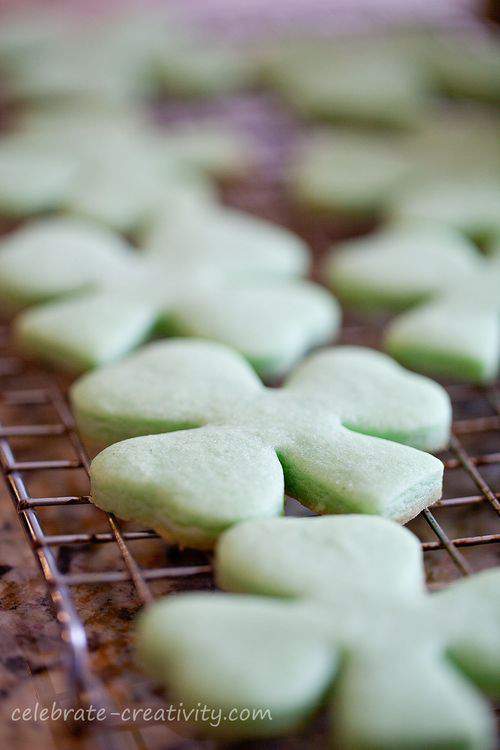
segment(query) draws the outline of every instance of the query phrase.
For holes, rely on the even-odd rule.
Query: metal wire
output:
[[[5,379],[14,375],[21,386],[25,366],[21,359],[4,353],[6,336],[4,331],[0,339],[0,464],[5,482],[19,519],[48,588],[64,649],[64,655],[70,702],[75,707],[92,705],[96,710],[103,707],[110,713],[115,706],[112,698],[92,670],[90,663],[87,633],[75,606],[71,590],[71,586],[105,584],[131,580],[141,604],[149,604],[154,600],[147,581],[174,578],[184,578],[210,573],[211,565],[191,565],[141,570],[126,541],[130,540],[156,538],[157,534],[151,531],[122,533],[117,518],[92,506],[88,495],[33,497],[29,492],[26,475],[37,471],[84,470],[89,478],[89,459],[75,429],[73,418],[59,386],[40,373],[37,378],[42,382],[39,387],[9,389],[5,387]],[[119,549],[124,566],[122,570],[68,574],[61,571],[53,547],[105,542],[115,543]],[[110,530],[106,533],[46,535],[38,508],[55,507],[67,508],[78,505],[89,505],[99,517],[106,517]],[[18,461],[11,440],[17,437],[48,437],[63,436],[74,451],[76,459]],[[29,411],[34,406],[51,406],[57,418],[56,423],[7,425],[2,423],[5,407],[12,406]],[[96,740],[107,750],[122,747],[101,724]],[[75,725],[75,731],[82,729]]]
[[[42,470],[54,476],[62,470],[86,472],[88,477],[89,460],[76,431],[72,416],[60,387],[42,373],[34,374],[40,385],[33,386],[33,374],[29,379],[29,387],[23,388],[24,363],[4,348],[0,356],[0,419],[5,408],[14,405],[17,410],[29,410],[41,405],[50,406],[56,415],[56,422],[47,424],[35,419],[29,424],[7,424],[3,418],[0,423],[0,465],[16,511],[48,588],[64,645],[69,685],[75,705],[111,706],[112,700],[90,667],[87,635],[73,600],[72,587],[82,585],[104,585],[129,580],[141,604],[148,604],[154,599],[149,582],[161,579],[184,579],[210,573],[210,561],[200,565],[172,565],[167,567],[141,568],[129,545],[130,541],[155,539],[159,536],[151,530],[122,531],[116,518],[92,506],[87,495],[35,497],[29,493],[27,478],[31,473]],[[500,465],[500,455],[496,453],[469,454],[458,436],[482,435],[500,428],[500,415],[493,388],[481,390],[454,386],[449,389],[451,396],[465,404],[472,397],[480,396],[495,407],[496,415],[464,419],[454,422],[450,449],[452,456],[445,461],[446,476],[462,469],[477,487],[477,494],[462,494],[437,502],[433,508],[425,510],[422,515],[435,536],[435,540],[422,542],[425,556],[441,549],[447,553],[460,575],[470,575],[473,568],[461,549],[500,543],[500,531],[494,531],[494,523],[500,513],[499,494],[494,492],[481,470],[481,466]],[[116,544],[123,564],[121,569],[73,573],[61,571],[54,549],[62,545],[72,547],[87,544]],[[97,519],[105,517],[110,530],[52,535],[45,533],[39,509],[57,507],[63,510],[78,505],[90,505]],[[452,538],[434,515],[433,509],[472,508],[480,505],[490,509],[492,530],[488,533]],[[18,461],[12,441],[19,437],[44,437],[43,444],[55,436],[64,438],[75,454],[73,459],[40,458],[36,460]],[[16,389],[8,388],[8,381],[13,374],[16,378]],[[105,746],[112,747],[110,737],[106,736]],[[349,340],[349,331],[345,331],[343,338]]]

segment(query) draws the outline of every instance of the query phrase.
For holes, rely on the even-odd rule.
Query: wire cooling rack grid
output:
[[[184,585],[187,579],[196,579],[195,586],[206,588],[211,559],[185,560],[189,553],[177,553],[177,561],[164,567],[146,567],[138,561],[131,548],[133,542],[157,539],[155,532],[148,530],[123,530],[116,518],[93,507],[87,494],[54,494],[38,496],[30,489],[34,479],[43,475],[43,486],[61,486],[58,475],[65,474],[63,487],[72,487],[72,475],[80,474],[76,484],[81,485],[81,473],[88,479],[89,460],[78,436],[61,386],[49,375],[32,370],[8,349],[8,331],[3,331],[0,359],[0,464],[16,511],[48,588],[64,645],[71,701],[76,705],[114,706],[113,699],[91,667],[87,634],[74,602],[73,589],[80,586],[109,586],[129,580],[138,603],[147,604],[153,600],[152,582],[178,579]],[[421,514],[413,525],[420,536],[432,587],[440,587],[455,575],[466,576],[493,563],[493,557],[481,555],[475,563],[466,553],[470,549],[482,549],[500,543],[500,497],[489,477],[492,468],[500,466],[500,452],[470,451],[466,444],[480,445],[500,428],[500,406],[496,389],[454,384],[448,388],[456,414],[469,415],[455,419],[450,449],[443,457],[445,464],[445,487],[456,490]],[[58,549],[84,548],[90,558],[95,545],[116,545],[121,563],[109,569],[72,572],[71,565],[62,564]],[[43,511],[50,507],[66,513],[73,527],[75,519],[69,515],[80,505],[87,505],[98,528],[105,518],[107,530],[97,530],[87,523],[85,531],[51,534],[44,529]],[[457,509],[465,510],[468,517],[480,508],[487,516],[484,532],[455,536],[449,528],[448,514]],[[442,551],[456,572],[443,573],[447,566],[438,565],[439,575],[434,574],[431,556]],[[358,343],[365,338],[362,327],[344,328],[342,341]],[[123,747],[123,725],[119,734],[106,729],[105,744],[106,748]],[[18,454],[15,443],[27,439],[39,445],[33,454],[33,447],[27,460]],[[54,446],[59,452],[63,444],[65,458],[54,458]],[[428,526],[431,538],[422,533],[422,520]]]

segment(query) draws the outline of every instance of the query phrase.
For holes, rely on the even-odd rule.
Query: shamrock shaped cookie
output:
[[[256,65],[241,47],[231,47],[198,32],[170,7],[161,6],[142,8],[124,7],[120,4],[100,15],[99,19],[82,19],[81,14],[62,9],[46,16],[32,10],[7,14],[0,31],[0,66],[6,66],[6,96],[14,100],[56,103],[62,99],[79,99],[90,103],[98,101],[110,106],[121,100],[139,101],[149,94],[154,94],[163,88],[178,95],[215,95],[243,86],[255,77]]]
[[[78,380],[70,394],[80,434],[93,445],[113,444],[95,458],[91,468],[93,501],[100,507],[154,528],[166,537],[188,546],[210,547],[222,530],[242,520],[277,515],[283,511],[284,490],[316,513],[362,512],[379,514],[406,521],[440,497],[443,466],[438,459],[411,446],[434,451],[447,444],[450,426],[450,404],[447,394],[438,384],[405,371],[388,357],[371,349],[342,347],[320,351],[300,364],[280,389],[265,388],[246,362],[235,352],[219,344],[200,341],[176,340],[151,344],[118,364],[106,366]]]
[[[429,117],[422,121],[418,129],[405,139],[406,145],[415,161],[423,167],[424,175],[430,175],[439,180],[447,180],[467,183],[474,179],[478,182],[482,179],[487,181],[498,178],[500,167],[500,119],[490,111],[468,105],[448,102],[445,108],[436,108]]]
[[[399,316],[388,325],[385,338],[385,348],[400,361],[410,367],[433,375],[479,383],[493,382],[498,373],[500,357],[500,258],[480,263],[477,269],[454,287],[445,288],[442,293],[427,304],[411,310]]]
[[[32,61],[59,42],[71,29],[70,16],[60,8],[37,8],[33,6],[29,8],[17,8],[11,7],[3,14],[0,32],[0,69],[5,72],[15,71],[26,64],[26,60]]]
[[[411,127],[420,116],[427,102],[424,90],[424,76],[409,55],[392,43],[390,35],[380,37],[361,34],[329,39],[326,44],[319,40],[295,44],[289,40],[287,44],[269,54],[264,66],[266,79],[298,112],[306,116],[328,120],[400,128]]]
[[[466,178],[449,178],[445,176],[432,182],[409,187],[394,198],[392,204],[392,214],[396,219],[440,222],[453,228],[485,246],[500,236],[500,183],[498,168],[495,179],[489,178],[480,179],[473,175]],[[500,139],[500,128],[498,135]]]
[[[218,586],[241,595],[196,593],[161,599],[140,615],[137,640],[140,659],[151,676],[168,688],[170,699],[190,707],[204,705],[220,710],[221,720],[216,728],[200,721],[194,725],[198,733],[216,733],[233,739],[279,735],[300,729],[319,708],[329,703],[332,722],[332,746],[339,749],[380,750],[459,748],[466,750],[491,750],[494,746],[494,718],[478,689],[492,696],[500,695],[500,568],[492,569],[454,584],[445,590],[428,596],[425,592],[421,549],[418,539],[407,530],[385,519],[354,515],[341,517],[271,519],[244,523],[224,533],[218,543],[214,562]]]
[[[441,35],[432,59],[433,75],[441,89],[447,94],[453,97],[479,100],[498,104],[500,100],[500,53],[498,47],[498,41],[493,35],[489,36],[481,32],[472,36],[456,35]]]
[[[371,236],[345,243],[332,251],[327,268],[328,281],[340,296],[353,305],[368,310],[384,309],[397,310],[416,306],[395,318],[388,326],[385,338],[386,347],[393,356],[407,366],[434,375],[477,382],[487,382],[495,378],[500,357],[500,326],[499,315],[500,263],[493,250],[489,259],[481,256],[471,242],[455,230],[444,225],[413,221],[388,227]]]
[[[123,106],[111,115],[108,111],[74,105],[57,108],[54,112],[33,113],[21,119],[19,131],[0,138],[0,213],[10,217],[23,217],[59,209],[76,216],[89,218],[128,235],[140,233],[158,214],[175,213],[178,197],[189,193],[200,204],[214,201],[214,190],[208,177],[239,175],[247,170],[252,160],[252,147],[227,127],[216,128],[214,124],[202,123],[180,132],[178,127],[167,129],[157,129]]]
[[[155,57],[155,70],[158,87],[169,94],[192,98],[204,98],[218,96],[245,89],[256,82],[258,71],[257,60],[245,50],[244,45],[225,44],[223,39],[212,40],[191,34],[177,37],[176,41],[164,46]]]
[[[306,139],[293,158],[289,178],[289,188],[292,198],[298,203],[323,212],[366,218],[414,217],[438,220],[475,234],[498,232],[498,175],[500,171],[500,124],[497,118],[455,106],[444,112],[437,110],[413,132],[389,135],[381,133],[346,131],[340,128],[319,131]]]
[[[177,212],[178,227],[173,218],[153,231],[142,253],[133,253],[122,240],[90,223],[63,218],[39,221],[8,236],[0,253],[0,293],[9,312],[27,305],[34,305],[16,319],[13,332],[22,351],[70,371],[81,371],[121,357],[153,334],[199,336],[223,341],[239,349],[261,373],[271,378],[283,373],[310,348],[335,336],[339,320],[338,305],[322,287],[298,278],[308,267],[307,247],[292,233],[264,221],[227,209],[199,209],[195,224],[190,213]]]
[[[372,218],[385,211],[393,196],[407,181],[411,166],[408,155],[399,150],[393,139],[380,135],[354,133],[342,130],[333,130],[316,134],[299,148],[290,169],[289,182],[289,191],[294,201],[322,213],[331,212],[359,218]]]
[[[477,268],[478,254],[473,244],[456,231],[438,224],[414,221],[386,226],[377,232],[364,237],[347,241],[333,248],[326,265],[326,277],[328,282],[337,292],[341,299],[358,308],[396,310],[408,307],[439,294],[443,289],[463,280]]]
[[[3,314],[11,314],[31,305],[78,293],[99,285],[106,276],[114,277],[122,275],[134,258],[132,249],[124,239],[106,228],[81,219],[61,217],[34,221],[4,237],[0,246],[0,308]]]

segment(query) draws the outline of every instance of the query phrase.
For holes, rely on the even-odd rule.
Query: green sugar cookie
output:
[[[144,99],[164,92],[184,96],[214,96],[239,89],[254,81],[257,69],[252,53],[241,45],[229,45],[199,31],[172,7],[134,8],[128,3],[109,8],[97,19],[66,11],[40,13],[35,9],[7,14],[0,31],[0,65],[8,74],[5,78],[6,97],[15,102],[27,102],[47,106],[70,100],[93,104],[97,101],[111,107],[124,101],[142,105]]]
[[[409,55],[402,54],[385,43],[385,38],[379,41],[366,35],[360,35],[331,40],[326,46],[319,41],[305,49],[297,51],[293,43],[268,63],[267,79],[298,112],[306,116],[330,120],[400,128],[411,127],[419,118],[425,106],[424,76]]]
[[[325,131],[304,144],[295,157],[290,169],[289,182],[290,195],[298,203],[318,211],[344,214],[355,217],[373,218],[383,212],[392,198],[406,182],[411,166],[406,155],[388,137],[381,135],[359,134],[343,131]]]
[[[439,88],[449,96],[495,103],[500,103],[500,52],[498,46],[498,41],[493,35],[479,34],[464,36],[442,35],[432,58],[432,74]]]
[[[489,111],[460,104],[447,102],[445,107],[437,107],[420,123],[419,128],[406,139],[406,145],[415,163],[415,168],[427,182],[429,179],[457,181],[486,180],[497,179],[500,172],[500,117]]]
[[[383,309],[397,311],[411,307],[415,308],[396,317],[388,324],[385,334],[385,349],[405,366],[434,376],[483,383],[495,380],[500,357],[500,329],[499,312],[500,266],[495,246],[491,247],[489,257],[482,256],[470,241],[450,226],[415,220],[389,226],[372,235],[347,242],[332,250],[325,269],[329,283],[346,302],[360,309],[370,311]]]
[[[156,172],[158,167],[167,178],[172,165],[181,165],[186,174],[192,177],[202,174],[218,177],[229,177],[240,176],[251,168],[254,157],[252,145],[249,140],[224,123],[213,118],[187,124],[164,127],[154,127],[141,110],[137,110],[127,103],[108,108],[100,103],[88,104],[76,101],[46,108],[28,107],[18,114],[15,121],[19,134],[16,138],[32,139],[35,144],[49,148],[58,146],[84,158],[94,158],[98,165],[101,160],[109,161],[111,155],[117,162],[119,156],[124,161],[136,156],[138,162],[146,160],[146,166]]]
[[[352,603],[354,609],[364,596],[369,603],[378,591],[382,598],[399,601],[403,604],[425,594],[425,583],[421,546],[416,536],[387,519],[371,518],[355,515],[337,517],[272,519],[246,524],[225,533],[218,542],[215,555],[215,571],[217,584],[224,590],[291,599],[311,599],[333,603],[352,592]],[[344,617],[348,625],[351,615],[347,606]],[[325,576],[325,572],[333,570],[336,576]],[[373,622],[374,636],[378,629]]]
[[[477,383],[490,382],[496,378],[500,348],[498,311],[475,310],[463,305],[450,305],[443,302],[437,302],[404,314],[389,326],[386,337],[386,349],[397,359],[409,367],[438,376]]]
[[[178,196],[176,219],[154,225],[143,251],[132,255],[118,237],[82,220],[56,219],[13,233],[5,243],[5,257],[0,249],[0,289],[8,310],[51,299],[50,304],[30,307],[14,321],[15,340],[23,352],[69,371],[80,372],[122,356],[153,335],[199,336],[219,340],[238,348],[265,377],[278,377],[288,370],[310,347],[332,340],[338,330],[340,314],[336,301],[324,288],[298,278],[309,266],[306,245],[292,233],[263,221],[231,210],[199,208],[199,226],[193,224],[191,196]],[[41,266],[43,273],[33,271]],[[68,299],[76,291],[79,296]]]
[[[167,342],[154,342],[119,363],[98,370],[78,380],[72,387],[72,400],[81,433],[89,439],[108,444],[129,437],[196,427],[212,421],[219,422],[250,394],[260,394],[262,384],[253,369],[231,349],[206,341],[172,340]]]
[[[252,165],[252,145],[244,138],[226,125],[222,123],[208,121],[194,124],[185,125],[162,130],[159,136],[159,153],[164,152],[166,158],[181,159],[187,168],[220,178],[234,178],[245,174]]]
[[[108,101],[112,104],[121,102],[132,96],[134,92],[131,76],[127,76],[125,65],[119,65],[121,61],[102,46],[94,35],[83,33],[70,33],[66,38],[60,38],[54,46],[35,58],[27,60],[14,71],[6,80],[6,97],[16,103],[33,102],[40,106],[45,105],[50,102],[60,102],[77,100],[91,103],[102,100]]]
[[[8,74],[5,78],[5,93],[12,101],[33,102],[45,106],[70,100],[91,103],[98,101],[109,106],[124,100],[136,101],[154,92],[157,84],[155,59],[177,40],[180,34],[188,34],[178,19],[161,9],[149,7],[146,12],[138,13],[136,9],[117,6],[98,18],[82,18],[80,14],[64,8],[55,9],[42,15],[34,8],[8,14],[3,22],[0,37],[0,65],[4,65]]]
[[[482,244],[488,244],[500,235],[500,179],[479,179],[473,174],[472,178],[450,179],[436,179],[411,188],[394,197],[392,213],[396,218],[404,219],[434,221],[447,225],[461,232]]]
[[[0,140],[0,214],[10,217],[22,217],[62,209],[67,213],[88,218],[125,233],[132,233],[145,224],[156,211],[162,208],[169,196],[178,189],[178,183],[196,186],[196,177],[204,177],[193,170],[187,172],[181,160],[162,154],[152,137],[142,138],[125,123],[120,127],[118,119],[107,119],[96,114],[96,121],[78,121],[78,108],[58,126],[53,127],[39,123],[31,129],[27,128],[17,135],[10,135]]]
[[[425,211],[418,207],[417,217],[448,222],[461,229],[464,223],[459,220],[463,217],[474,233],[476,220],[498,234],[498,224],[495,207],[498,203],[496,184],[500,170],[500,121],[493,113],[477,112],[456,105],[445,108],[435,106],[413,131],[407,133],[393,134],[346,130],[339,128],[324,129],[308,137],[293,156],[289,176],[289,190],[293,199],[307,208],[365,218],[390,218],[393,214],[406,216],[406,205],[422,200]]]
[[[498,292],[500,288],[500,261],[494,256],[491,260],[478,262],[475,269],[463,280],[442,290],[441,294],[427,304],[405,313],[390,323],[385,336],[385,348],[397,359],[407,366],[436,376],[485,384],[494,380],[498,371],[500,356],[500,300]]]
[[[345,427],[358,432],[400,442],[423,450],[436,451],[444,447],[448,442],[451,417],[449,400],[443,389],[437,383],[406,371],[384,354],[364,347],[341,346],[325,349],[311,356],[298,365],[287,378],[286,387],[294,391],[314,396],[320,391],[326,408],[336,411]]]
[[[50,153],[34,144],[29,138],[8,136],[0,139],[0,214],[15,218],[51,211],[61,205],[78,172],[78,160],[68,152]]]
[[[25,64],[26,59],[30,60],[35,59],[52,47],[71,29],[70,17],[60,8],[38,8],[34,6],[22,9],[11,7],[3,13],[0,31],[0,67],[7,72],[14,70]]]
[[[100,286],[103,277],[108,276],[114,277],[122,275],[132,261],[132,248],[118,236],[104,228],[76,219],[62,217],[35,221],[6,236],[0,244],[0,307],[4,312],[12,313],[31,305]]]
[[[159,217],[175,216],[175,206],[180,196],[191,195],[193,207],[215,201],[215,188],[210,178],[242,176],[255,162],[255,148],[228,128],[218,128],[207,123],[189,127],[180,132],[178,128],[165,129],[155,128],[125,102],[109,108],[97,102],[87,105],[77,100],[43,110],[29,110],[20,118],[18,134],[11,133],[0,140],[0,214],[19,217],[56,209],[99,222],[122,233],[137,235]]]
[[[252,507],[241,501],[235,466],[240,465],[248,480],[244,485],[248,497],[261,493],[260,516],[279,514],[274,488],[284,481],[285,490],[317,513],[367,512],[408,520],[441,495],[442,464],[437,459],[410,446],[431,450],[442,448],[448,442],[451,414],[448,396],[439,385],[403,370],[382,353],[348,346],[319,352],[300,365],[281,389],[265,388],[247,364],[234,351],[210,342],[180,340],[153,344],[121,362],[85,376],[72,387],[71,398],[79,429],[84,439],[94,445],[111,445],[94,459],[91,470],[93,500],[98,506],[127,518],[136,518],[180,543],[209,548],[223,525],[212,520],[224,513],[226,527],[246,517]],[[217,483],[200,445],[205,441],[217,448]],[[274,456],[273,478],[267,480],[268,492],[261,491],[260,469],[268,466],[266,455]],[[245,469],[256,444],[264,457],[255,459],[255,480]],[[217,447],[227,440],[234,444],[230,455]],[[185,494],[190,513],[182,515]],[[228,497],[220,509],[217,497]],[[181,430],[171,435],[152,435]]]
[[[493,750],[495,737],[493,716],[478,690],[495,697],[500,691],[500,568],[489,570],[451,585],[447,590],[428,596],[425,591],[421,548],[418,539],[408,531],[385,519],[354,515],[341,517],[271,519],[244,522],[221,535],[214,560],[218,586],[241,594],[186,594],[157,601],[141,615],[138,626],[138,653],[143,666],[154,679],[167,688],[172,699],[189,707],[204,704],[220,712],[218,723],[205,721],[193,713],[187,722],[198,734],[241,739],[282,734],[302,728],[305,720],[328,701],[333,719],[332,746],[341,749],[462,748],[466,750]],[[229,706],[236,708],[234,721],[227,720]],[[251,713],[252,709],[268,707],[268,713]]]
[[[390,226],[368,236],[348,241],[333,247],[326,266],[326,279],[344,301],[362,309],[401,309],[423,301],[464,280],[479,266],[479,256],[473,244],[454,230],[444,226],[415,222],[409,222],[405,224]]]
[[[79,373],[94,368],[98,364],[120,359],[153,335],[158,316],[158,310],[152,301],[128,295],[88,291],[67,299],[31,308],[17,317],[14,324],[14,341],[21,352],[64,372]]]
[[[181,258],[183,263],[196,262],[205,254],[209,254],[215,268],[222,266],[237,277],[242,274],[259,274],[259,267],[266,273],[282,276],[304,275],[309,271],[310,261],[308,250],[302,239],[288,229],[239,210],[218,206],[207,201],[198,205],[196,220],[193,220],[193,208],[189,191],[184,205],[178,202],[176,209],[157,216],[141,239],[141,245],[147,253],[174,263]]]
[[[62,207],[66,212],[96,221],[123,233],[138,235],[157,215],[167,212],[170,204],[175,204],[179,193],[192,195],[193,206],[206,201],[209,189],[206,177],[187,160],[183,161],[181,149],[171,145],[168,134],[161,138],[157,131],[145,128],[141,131],[133,121],[128,128],[104,124],[95,134],[91,132],[83,138],[78,152],[80,164],[78,178],[73,183],[65,198]]]
[[[278,378],[294,366],[309,349],[329,341],[336,335],[340,322],[340,310],[325,290],[312,282],[305,281],[274,282],[243,285],[237,282],[220,288],[216,296],[209,291],[178,301],[169,321],[167,316],[166,330],[185,336],[199,336],[220,341],[241,351],[258,372],[269,378]]]
[[[118,152],[104,157],[100,159],[96,154],[82,160],[79,177],[68,192],[62,205],[64,212],[99,223],[123,234],[134,235],[148,224],[163,199],[164,194],[168,196],[168,182],[161,177],[157,170],[150,169],[147,161],[143,161],[139,153],[127,152],[121,160]]]
[[[193,431],[182,430],[169,435],[154,435],[137,438],[135,444],[138,449],[132,452],[128,441],[117,443],[105,462],[95,460],[93,467],[93,481],[98,490],[100,507],[114,507],[119,493],[120,513],[158,531],[163,537],[190,547],[211,547],[224,529],[242,520],[282,514],[284,492],[283,473],[275,451],[263,441],[234,428],[206,428]],[[128,464],[130,471],[123,477],[124,461]],[[193,470],[193,452],[197,455],[195,472]]]
[[[325,696],[337,667],[338,657],[326,636],[322,637],[318,625],[321,619],[317,612],[302,605],[240,596],[236,607],[233,597],[222,594],[213,595],[200,593],[176,598],[177,606],[172,607],[173,601],[163,600],[142,616],[139,627],[138,642],[139,657],[147,670],[160,684],[168,683],[187,710],[194,708],[199,700],[213,711],[199,728],[200,732],[233,739],[238,736],[261,737],[280,735],[301,728],[314,714]],[[199,665],[204,664],[204,678],[200,679]],[[168,679],[171,674],[178,675],[178,682]],[[231,722],[222,720],[232,712]]]
[[[257,70],[256,62],[252,58],[242,47],[231,46],[220,42],[215,43],[206,38],[185,38],[179,37],[176,42],[164,47],[155,60],[155,71],[159,87],[170,94],[185,97],[210,97],[222,95],[246,88],[255,81]]]
[[[432,381],[405,370],[386,355],[367,348],[344,346],[324,349],[310,356],[291,373],[281,389],[265,388],[248,364],[233,350],[217,343],[179,339],[151,344],[120,362],[100,369],[83,377],[72,388],[72,399],[81,433],[89,439],[108,444],[133,436],[201,426],[207,424],[245,421],[250,426],[256,421],[256,431],[262,431],[261,419],[271,428],[275,424],[273,412],[281,414],[283,408],[305,398],[310,406],[332,414],[357,432],[376,435],[427,450],[439,450],[447,444],[451,415],[449,399],[442,387]],[[297,413],[289,412],[290,419],[302,416],[301,408]]]

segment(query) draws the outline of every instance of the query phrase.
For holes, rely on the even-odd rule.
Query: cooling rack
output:
[[[69,691],[74,705],[102,706],[113,712],[116,702],[92,667],[87,634],[74,599],[74,590],[81,586],[104,587],[127,581],[138,604],[149,604],[154,598],[153,583],[161,580],[176,581],[183,589],[189,580],[192,586],[203,588],[210,586],[210,558],[191,560],[189,552],[174,552],[175,562],[164,566],[144,566],[133,551],[133,542],[158,539],[156,533],[148,529],[125,530],[114,516],[91,506],[87,494],[51,494],[38,497],[31,489],[32,477],[44,474],[44,486],[59,485],[58,474],[65,472],[64,486],[72,488],[72,474],[83,473],[88,478],[89,459],[79,438],[61,385],[50,375],[33,369],[10,351],[7,330],[3,330],[1,341],[0,364],[0,464],[15,509],[48,588],[63,644]],[[491,549],[500,542],[500,493],[495,492],[492,469],[500,469],[500,452],[488,450],[489,442],[500,426],[500,408],[497,388],[480,388],[467,385],[447,386],[456,412],[450,449],[443,457],[445,465],[445,497],[421,515],[412,525],[421,538],[431,588],[440,587],[456,576],[466,576],[492,564],[495,557],[483,553],[471,558],[466,551]],[[97,545],[114,545],[118,551],[120,564],[101,570],[89,569],[73,573],[58,553],[60,549],[85,548],[89,557]],[[98,528],[105,519],[107,530],[98,530],[87,520],[83,531],[53,534],[46,531],[43,516],[44,508],[58,508],[60,521],[66,513],[69,520],[76,506],[87,505]],[[140,732],[137,726],[125,725],[118,728],[108,721],[99,731],[99,739],[106,748],[123,748],[124,732]],[[448,515],[459,508],[468,522],[480,510],[482,531],[457,536]],[[373,333],[356,324],[344,328],[342,342],[360,343]],[[40,447],[26,460],[17,453],[15,442],[20,439],[36,441]],[[51,444],[64,445],[64,458],[54,458]],[[429,558],[443,552],[449,565],[442,561],[437,564]],[[422,533],[422,524],[426,524],[431,536]],[[17,415],[16,422],[9,421],[13,413]],[[296,512],[292,503],[289,512]]]

